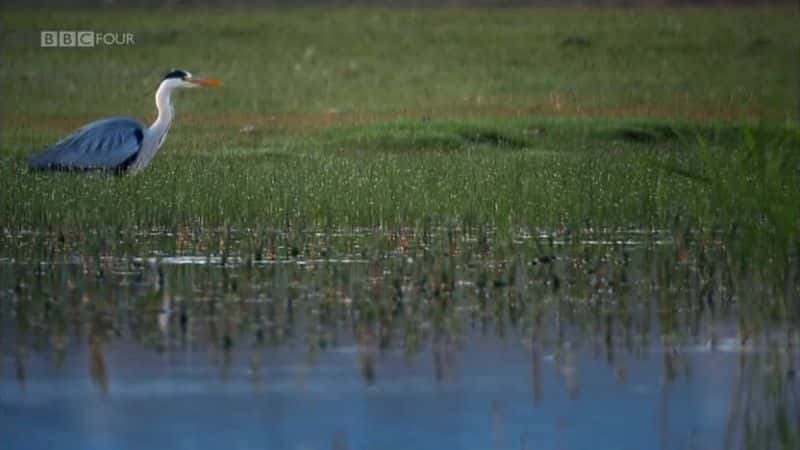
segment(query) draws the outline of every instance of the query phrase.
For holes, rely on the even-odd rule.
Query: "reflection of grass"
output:
[[[780,351],[772,350],[756,357],[742,358],[732,396],[725,438],[724,447],[731,449],[757,449],[762,448],[793,449],[800,447],[800,425],[797,420],[800,415],[798,392],[795,382],[794,365],[791,361],[790,356]]]
[[[797,306],[790,304],[783,318],[747,313],[747,306],[762,302],[761,286],[773,280],[753,278],[751,288],[736,290],[736,302],[731,301],[732,284],[720,246],[702,251],[703,243],[687,243],[697,258],[676,264],[674,247],[655,243],[652,235],[597,233],[589,237],[594,243],[554,243],[554,239],[498,240],[494,234],[476,230],[435,229],[425,232],[400,229],[387,233],[369,231],[340,235],[333,233],[209,233],[199,236],[183,230],[173,235],[89,236],[94,241],[104,240],[106,246],[89,251],[83,243],[75,259],[75,245],[85,234],[49,239],[24,234],[17,239],[16,265],[0,264],[0,285],[14,287],[0,293],[0,317],[19,343],[37,342],[37,352],[51,344],[61,353],[83,332],[89,337],[92,374],[101,386],[108,384],[101,355],[118,340],[133,342],[156,351],[181,352],[190,347],[221,354],[224,367],[234,348],[260,350],[262,345],[305,349],[312,359],[327,349],[356,341],[361,351],[403,350],[411,361],[421,353],[458,347],[465,336],[477,334],[528,343],[556,357],[556,363],[569,365],[570,354],[589,348],[615,368],[634,363],[627,356],[647,354],[661,345],[672,348],[664,363],[668,381],[683,376],[679,368],[698,346],[741,351],[744,358],[767,347],[785,353],[795,352],[791,321],[797,318]],[[210,254],[242,257],[205,264],[182,265],[106,257],[128,253],[136,255]],[[784,380],[790,373],[781,369],[775,375]],[[364,376],[369,380],[374,372],[365,369]],[[364,364],[378,363],[365,355]],[[47,257],[53,265],[38,264]]]

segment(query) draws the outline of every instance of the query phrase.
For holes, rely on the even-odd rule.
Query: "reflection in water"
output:
[[[166,445],[173,448],[246,448],[256,441],[280,448],[696,448],[797,447],[798,439],[797,316],[797,281],[791,278],[773,280],[755,273],[740,281],[721,247],[696,245],[682,238],[679,252],[663,237],[640,234],[570,242],[524,235],[505,240],[479,233],[400,230],[393,233],[313,234],[203,239],[181,235],[148,235],[126,240],[109,256],[32,235],[5,242],[0,268],[0,413],[0,435],[10,436],[12,448],[47,448],[46,442],[19,431],[33,427],[62,436],[64,448],[143,448]],[[102,428],[77,422],[94,414],[104,417]],[[782,308],[759,314],[760,297]]]
[[[20,389],[24,390],[25,388],[26,375],[25,366],[25,349],[23,345],[18,345],[15,354],[16,378],[20,386]]]
[[[89,365],[91,377],[93,381],[104,394],[108,392],[109,386],[109,380],[104,353],[105,341],[109,332],[111,327],[109,321],[102,311],[96,310],[92,316],[88,338],[90,361]],[[100,300],[97,304],[102,304]]]

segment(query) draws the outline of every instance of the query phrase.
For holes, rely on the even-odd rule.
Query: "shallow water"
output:
[[[125,449],[151,448],[518,449],[766,448],[791,443],[798,430],[797,335],[788,317],[766,319],[743,313],[746,296],[765,291],[758,286],[733,292],[728,269],[713,245],[699,256],[692,244],[660,233],[597,234],[578,241],[530,232],[504,240],[489,233],[437,230],[423,233],[403,230],[392,232],[273,234],[258,236],[227,232],[209,237],[178,233],[143,233],[136,236],[60,236],[32,233],[4,237],[0,262],[0,434],[4,448]]]

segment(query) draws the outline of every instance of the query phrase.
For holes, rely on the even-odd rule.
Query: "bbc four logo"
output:
[[[110,32],[78,31],[44,30],[40,34],[40,47],[93,47],[102,45],[105,46],[118,46],[135,45],[133,33],[114,33]]]

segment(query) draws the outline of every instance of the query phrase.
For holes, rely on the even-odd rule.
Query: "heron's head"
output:
[[[175,69],[165,75],[160,85],[165,85],[170,88],[185,87],[183,88],[201,87],[199,86],[208,87],[218,87],[222,85],[222,82],[212,79],[195,78],[187,71]]]

